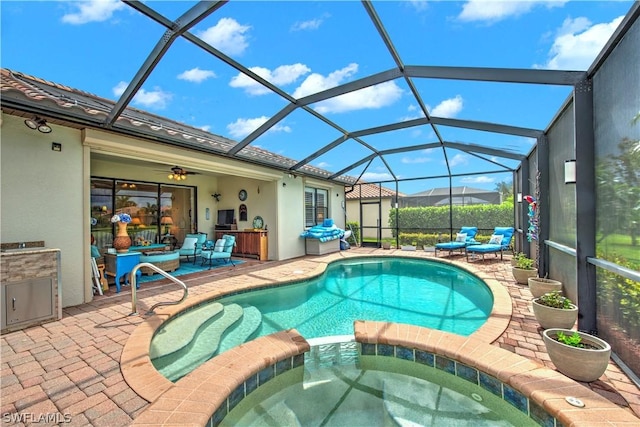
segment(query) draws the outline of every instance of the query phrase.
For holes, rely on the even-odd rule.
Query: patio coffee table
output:
[[[140,263],[146,262],[152,264],[166,272],[174,271],[179,268],[180,263],[179,260],[179,251],[155,251],[145,251],[141,253],[140,259]],[[142,273],[150,276],[157,272],[148,267],[143,266],[139,269]]]

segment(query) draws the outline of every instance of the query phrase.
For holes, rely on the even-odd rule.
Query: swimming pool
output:
[[[337,261],[329,265],[325,273],[317,278],[290,285],[233,295],[199,306],[171,320],[161,327],[152,340],[150,353],[153,364],[164,376],[174,381],[213,356],[251,339],[278,331],[294,328],[307,339],[329,336],[353,334],[353,321],[363,319],[417,325],[468,336],[485,323],[493,307],[493,297],[489,288],[477,277],[456,267],[434,261],[392,257],[379,257]]]

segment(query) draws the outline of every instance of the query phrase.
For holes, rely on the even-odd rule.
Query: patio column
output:
[[[597,333],[596,310],[596,275],[595,266],[588,263],[587,258],[596,256],[595,249],[596,233],[595,202],[595,150],[593,120],[593,99],[592,82],[589,78],[574,86],[575,147],[576,169],[576,218],[577,286],[579,312],[578,317],[578,329],[590,333]]]

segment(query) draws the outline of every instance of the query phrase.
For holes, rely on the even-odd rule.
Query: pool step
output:
[[[188,312],[170,321],[170,328],[160,330],[153,338],[150,349],[150,358],[155,359],[175,352],[188,345],[193,339],[199,328],[209,320],[213,320],[223,312],[224,308],[222,304],[218,303],[212,303],[203,305]]]
[[[245,342],[253,335],[260,326],[262,322],[262,314],[258,309],[252,306],[243,306],[243,315],[241,321],[234,324],[225,332],[221,340],[218,349],[217,354],[221,353]]]
[[[174,381],[180,378],[210,358],[217,350],[223,333],[231,326],[243,317],[243,308],[236,304],[224,305],[222,316],[217,316],[213,321],[207,322],[201,327],[188,345],[182,347],[177,351],[152,360],[153,363],[157,370],[167,378]]]

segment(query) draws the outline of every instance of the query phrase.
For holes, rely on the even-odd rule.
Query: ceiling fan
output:
[[[187,171],[179,166],[175,166],[171,168],[171,172],[167,175],[168,179],[173,180],[179,181],[182,180],[186,180],[188,174],[189,175],[195,175],[199,173],[195,172]]]

